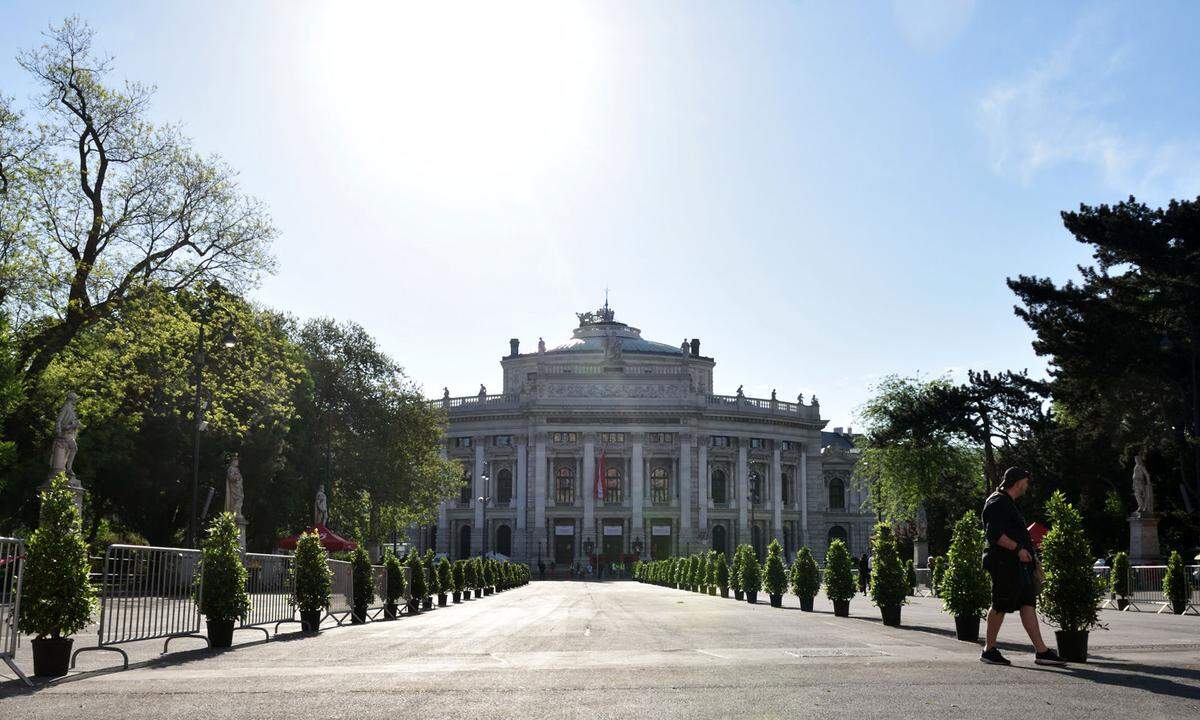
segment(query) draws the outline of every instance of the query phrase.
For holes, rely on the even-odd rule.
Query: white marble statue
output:
[[[928,537],[928,522],[926,510],[924,505],[920,505],[917,510],[916,517],[916,528],[918,540],[926,540]]]
[[[68,392],[66,399],[57,416],[55,427],[55,437],[53,441],[50,461],[51,467],[50,476],[54,477],[60,473],[65,473],[72,484],[76,483],[76,477],[73,471],[73,464],[77,451],[77,437],[81,424],[76,414],[75,407],[79,397],[73,392]]]
[[[328,514],[327,501],[323,485],[319,487],[315,498],[314,507],[314,525],[326,526],[328,521]]]
[[[245,521],[242,511],[244,497],[243,480],[239,467],[239,456],[235,453],[230,459],[226,475],[225,511],[232,513],[239,522]]]
[[[1134,496],[1138,506],[1138,513],[1150,515],[1154,512],[1153,490],[1150,476],[1145,466],[1145,458],[1144,451],[1138,453],[1135,457],[1135,465],[1132,478]]]
[[[538,344],[538,353],[542,353],[546,352],[546,347],[545,342],[543,338],[539,337]]]

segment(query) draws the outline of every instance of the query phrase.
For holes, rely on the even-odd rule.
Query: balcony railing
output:
[[[812,419],[819,419],[819,404],[804,404],[773,399],[752,398],[739,395],[707,395],[707,406],[725,410],[747,412],[782,416],[791,415]]]

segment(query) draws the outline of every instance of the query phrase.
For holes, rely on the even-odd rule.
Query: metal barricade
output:
[[[274,624],[276,634],[281,624],[298,622],[295,611],[291,570],[292,555],[246,553],[243,560],[247,570],[247,591],[252,608],[237,629],[262,630],[269,640],[270,632],[263,626]]]
[[[31,682],[15,663],[15,654],[19,637],[18,621],[20,614],[20,606],[25,549],[24,541],[14,538],[0,537],[0,658],[26,684],[32,686]]]
[[[367,618],[371,620],[376,620],[383,611],[386,599],[387,577],[387,570],[385,566],[381,565],[372,565],[373,572],[374,598],[367,610]]]
[[[352,613],[353,593],[353,576],[351,562],[328,559],[327,563],[332,575],[331,594],[331,603],[326,612],[326,617],[332,618],[339,626],[345,623]]]
[[[915,568],[914,571],[916,578],[916,586],[914,590],[914,596],[919,597],[932,597],[933,595],[931,584],[931,572],[930,568]]]
[[[1129,593],[1127,610],[1141,611],[1143,606],[1158,606],[1156,613],[1172,612],[1171,603],[1163,592],[1163,583],[1166,573],[1166,566],[1155,565],[1153,566],[1134,566],[1130,568]],[[1200,615],[1200,566],[1185,566],[1184,572],[1188,593],[1185,610],[1185,614],[1190,612]]]
[[[108,548],[100,588],[100,611],[97,646],[77,649],[70,660],[73,668],[80,652],[104,649],[122,654],[124,668],[128,668],[128,654],[116,644],[165,638],[163,653],[167,651],[172,638],[191,637],[203,640],[208,645],[208,638],[200,633],[199,597],[202,590],[199,574],[201,555],[200,550],[149,546],[113,545]]]

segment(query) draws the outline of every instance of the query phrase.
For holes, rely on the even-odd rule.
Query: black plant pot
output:
[[[959,641],[973,642],[977,642],[979,637],[980,619],[978,616],[954,616],[956,637]]]
[[[432,596],[422,598],[422,610],[432,610]]]
[[[351,615],[351,623],[356,625],[366,623],[367,608],[365,606],[353,608]]]
[[[803,596],[800,600],[800,606],[802,611],[809,612],[813,612],[814,599],[811,597],[803,598]]]
[[[66,675],[69,669],[70,656],[74,638],[45,638],[31,640],[33,657],[34,675],[48,677],[58,677]]]
[[[301,627],[301,631],[313,633],[319,632],[322,615],[322,610],[300,610]]]
[[[1187,603],[1186,599],[1181,601],[1171,601],[1172,609],[1175,615],[1183,615],[1186,611],[1187,607]]]
[[[750,604],[756,604],[757,598],[757,591],[746,591],[745,596],[746,602]]]
[[[778,608],[782,608],[782,594],[769,594],[770,603],[771,607]]]
[[[453,602],[457,604],[462,601],[462,595],[461,591],[453,591]]]
[[[494,591],[492,587],[485,587],[484,590],[484,596],[488,596],[492,595]]]
[[[396,603],[386,603],[384,607],[384,617],[388,620],[395,620],[398,615],[398,607]]]
[[[711,585],[708,589],[708,594],[714,596],[716,595],[716,587]]]
[[[1055,632],[1056,641],[1060,658],[1065,661],[1082,663],[1087,661],[1088,647],[1088,631],[1064,631],[1060,630]]]
[[[444,593],[439,593],[438,598],[438,607],[445,607],[447,604],[447,595]]]
[[[418,614],[420,611],[420,600],[415,598],[408,601],[408,609],[410,615]]]
[[[729,596],[729,588],[727,587],[724,587],[720,588],[720,593],[721,597],[726,598],[730,597]]]
[[[229,648],[232,644],[234,620],[206,620],[207,634],[211,648]]]
[[[886,605],[880,607],[883,624],[889,626],[900,626],[901,622],[901,605]]]
[[[850,600],[834,600],[833,603],[835,616],[840,617],[849,617],[849,608]]]
[[[744,599],[744,591],[740,589],[735,589],[734,593],[735,595],[735,600],[740,601]]]
[[[475,594],[475,598],[481,598],[483,594],[483,592],[482,588],[475,588],[474,590]]]
[[[1118,610],[1123,611],[1128,607],[1129,603],[1128,599],[1123,597],[1119,597],[1116,601]]]

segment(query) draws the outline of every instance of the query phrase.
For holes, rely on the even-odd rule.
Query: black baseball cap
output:
[[[1031,474],[1028,470],[1014,466],[1009,468],[1005,471],[1001,485],[1001,488],[1006,489],[1013,486],[1019,481],[1023,479],[1031,478]]]

